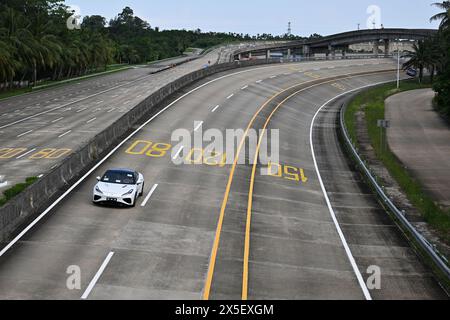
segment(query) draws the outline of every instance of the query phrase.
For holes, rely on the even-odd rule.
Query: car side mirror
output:
[[[96,178],[98,182],[99,181],[101,180],[101,177],[98,177]]]

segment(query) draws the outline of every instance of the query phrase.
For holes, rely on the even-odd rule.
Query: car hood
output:
[[[132,185],[116,184],[100,182],[97,185],[102,192],[107,195],[121,196],[131,190],[135,191],[136,190],[136,186]]]

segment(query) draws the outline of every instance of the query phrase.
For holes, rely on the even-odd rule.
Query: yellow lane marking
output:
[[[212,283],[215,267],[219,244],[220,244],[221,231],[223,226],[224,216],[234,175],[236,168],[237,163],[246,137],[252,125],[259,114],[271,101],[283,93],[297,86],[304,84],[309,82],[302,82],[281,91],[277,93],[271,97],[259,108],[250,121],[239,144],[236,155],[233,162],[232,168],[231,168],[221,208],[218,222],[215,237],[209,266],[203,296],[203,300],[209,300]]]
[[[285,92],[298,86],[314,82],[312,79],[311,81],[301,82],[280,91],[267,100],[256,112],[249,123],[239,144],[237,151],[229,176],[221,208],[211,255],[203,296],[203,300],[209,300],[212,283],[218,250],[220,242],[221,232],[223,226],[224,216],[235,171],[239,156],[246,138],[251,126],[261,111],[273,100]],[[302,89],[306,90],[316,86],[331,82],[336,80],[332,80],[324,82]],[[363,73],[352,76],[355,77],[363,75],[368,73]],[[340,76],[345,78],[346,74]]]
[[[244,250],[243,276],[242,285],[242,300],[248,300],[248,267],[249,263],[250,243],[251,220],[253,199],[254,186],[254,182],[256,174],[257,163],[258,159],[258,154],[260,149],[261,143],[266,131],[266,129],[270,121],[274,114],[283,104],[294,96],[303,91],[307,89],[306,88],[295,92],[279,103],[275,109],[271,113],[268,117],[262,129],[261,134],[255,153],[250,182],[248,201],[247,213],[246,228]]]
[[[248,300],[248,271],[250,248],[250,242],[251,220],[252,212],[253,196],[258,156],[259,151],[263,137],[266,131],[266,129],[271,119],[275,113],[282,105],[293,97],[300,93],[313,87],[329,83],[336,80],[330,80],[299,90],[290,95],[276,106],[276,107],[271,113],[268,117],[262,129],[261,135],[256,150],[253,164],[248,197],[247,217],[246,222],[246,229],[244,249],[243,270],[242,295],[242,300]],[[357,75],[341,78],[344,79],[348,79],[360,76],[362,75]]]

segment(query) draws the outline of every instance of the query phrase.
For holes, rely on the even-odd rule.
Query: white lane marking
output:
[[[243,87],[242,86],[241,90],[244,90],[248,88],[250,86],[247,85]]]
[[[16,159],[20,159],[35,151],[37,149],[35,148],[33,149],[32,149],[29,151],[17,157]]]
[[[42,174],[38,175],[38,177],[39,179],[43,177],[44,175],[45,174]]]
[[[375,86],[386,83],[393,82],[391,81],[384,82],[368,85],[354,89],[348,91],[338,95],[328,101],[319,108],[315,114],[312,120],[310,128],[310,141],[311,151],[315,169],[320,183],[321,188],[325,198],[331,216],[340,238],[357,279],[367,301],[368,300],[372,300],[372,298],[364,280],[353,256],[350,248],[348,244],[337,219],[326,189],[321,176],[318,166],[313,143],[313,131],[316,118],[323,108],[333,101],[349,93],[370,87]]]
[[[147,204],[151,197],[154,193],[158,187],[158,184],[155,184],[149,192],[145,199],[144,200],[141,205],[141,207],[145,207],[146,203]]]
[[[63,137],[72,132],[72,130],[70,130],[58,136],[58,138],[59,138]]]
[[[51,123],[55,123],[61,121],[63,118],[64,120],[64,117],[60,117],[62,118],[59,118],[55,120],[51,121]]]
[[[6,187],[8,184],[8,182],[6,181],[1,183],[0,184],[0,188]]]
[[[259,80],[257,81],[256,82],[256,83],[260,83],[264,80]]]
[[[96,120],[98,118],[94,117],[96,118],[93,118],[87,121],[86,123],[88,124]]]
[[[110,252],[102,264],[100,268],[97,272],[94,277],[89,284],[87,288],[81,298],[82,299],[84,300],[88,298],[89,295],[99,279],[109,263],[114,254],[114,252]]]
[[[30,133],[34,131],[33,130],[29,130],[29,131],[23,133],[17,136],[18,138]]]
[[[99,101],[96,103],[97,105],[103,103],[105,101],[102,100],[100,101]]]
[[[83,176],[77,181],[65,192],[56,200],[51,205],[26,227],[10,242],[0,251],[0,258],[7,252],[30,230],[52,210],[74,190],[113,155],[126,143],[130,140],[145,127],[163,113],[167,110],[186,97],[199,90],[213,83],[230,77],[255,71],[265,69],[279,67],[277,64],[276,66],[257,67],[250,69],[233,73],[216,78],[197,87],[186,93],[172,102],[153,116],[134,131],[115,147],[102,159],[95,165]]]
[[[153,76],[154,75],[149,75],[141,78],[136,79],[127,83],[122,84],[105,90],[73,101],[63,105],[44,111],[35,114],[21,119],[2,126],[0,126],[0,130],[14,125],[25,121],[51,112],[74,104],[100,95],[117,89],[134,83],[148,78]],[[52,101],[47,101],[47,103],[48,103]]]
[[[177,152],[173,157],[172,160],[176,160],[180,155],[181,153],[184,149],[184,148],[182,145],[179,150]]]
[[[329,69],[334,69],[335,67],[334,66],[330,66],[330,67],[327,68]]]
[[[276,75],[272,76],[271,75],[270,79],[273,79],[277,77]]]
[[[75,112],[78,113],[79,113],[87,109],[88,108],[83,108],[81,109]]]
[[[196,126],[197,127],[193,130],[196,131],[201,128],[204,122],[202,121]]]
[[[233,97],[235,95],[233,94],[230,95],[226,98],[227,100]]]
[[[114,95],[110,97],[115,98],[119,96],[120,95]]]
[[[117,109],[115,108],[110,109],[107,113],[111,113],[113,111]]]
[[[126,101],[122,104],[125,105],[126,105],[132,101],[130,100]]]
[[[217,105],[217,106],[213,108],[211,112],[214,113],[220,106],[221,105]]]

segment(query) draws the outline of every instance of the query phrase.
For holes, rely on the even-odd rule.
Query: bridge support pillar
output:
[[[271,51],[269,50],[267,50],[266,57],[267,60],[270,60],[271,56]]]
[[[331,54],[331,59],[335,59],[335,49],[332,45],[328,45],[327,58],[328,60],[330,57]]]
[[[242,54],[238,54],[238,59],[239,61],[242,60]]]
[[[287,57],[288,61],[290,61],[292,57],[291,51],[290,47],[287,51]]]
[[[379,51],[379,41],[374,41],[373,48],[373,54],[377,57],[378,57]]]
[[[303,45],[303,49],[302,47],[303,52],[303,56],[308,57],[310,56],[310,47],[307,45]]]
[[[388,57],[390,54],[390,43],[389,39],[385,39],[384,41],[385,51],[385,57]]]
[[[249,59],[252,59],[252,52],[249,52]]]

